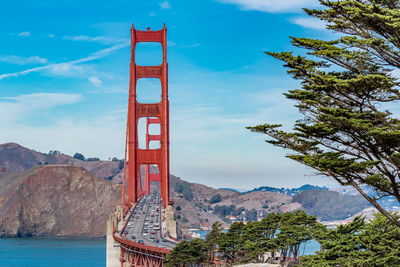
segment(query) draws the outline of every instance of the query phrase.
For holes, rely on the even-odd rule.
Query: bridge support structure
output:
[[[136,203],[139,197],[148,192],[150,182],[147,178],[145,189],[142,188],[140,171],[140,165],[145,165],[149,169],[150,164],[157,165],[159,172],[159,176],[153,178],[159,180],[160,184],[160,193],[163,204],[165,208],[170,204],[169,193],[169,111],[168,88],[168,67],[166,50],[167,46],[166,28],[164,24],[164,29],[153,31],[149,28],[145,31],[136,30],[132,25],[131,34],[131,52],[130,75],[128,113],[127,134],[127,144],[128,164],[125,164],[125,173],[127,166],[128,172],[123,181],[124,189],[122,204],[125,211],[134,203]],[[163,54],[163,59],[161,65],[155,66],[141,66],[136,64],[135,57],[135,52],[136,44],[141,42],[156,42],[161,43]],[[157,103],[141,103],[137,101],[137,84],[138,80],[143,78],[156,78],[160,80],[161,84],[161,101]],[[144,150],[138,147],[138,123],[140,118],[146,118],[147,122],[147,130],[150,123],[156,123],[160,125],[160,134],[152,136],[148,134],[148,138],[153,138],[160,141],[160,148],[154,149],[149,149],[148,141]],[[124,191],[127,190],[127,197]]]

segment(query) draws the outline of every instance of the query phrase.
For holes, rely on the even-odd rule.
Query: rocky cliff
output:
[[[105,235],[106,221],[110,213],[114,211],[120,200],[121,194],[121,186],[94,176],[82,167],[46,165],[48,166],[37,166],[27,171],[18,173],[8,173],[0,175],[0,236],[48,236],[101,237]]]

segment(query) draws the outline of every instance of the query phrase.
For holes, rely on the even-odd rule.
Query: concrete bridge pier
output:
[[[109,267],[121,267],[120,258],[120,253],[121,251],[119,243],[115,241],[113,237],[113,233],[114,229],[119,229],[117,228],[122,227],[123,215],[123,211],[121,207],[122,206],[118,206],[117,205],[116,210],[113,214],[110,214],[109,219],[107,222],[106,241],[106,266]],[[127,262],[122,266],[128,266]]]
[[[165,216],[166,226],[166,230],[170,237],[177,238],[177,233],[176,222],[174,218],[174,214],[173,210],[172,205],[168,205],[166,209],[165,210]]]

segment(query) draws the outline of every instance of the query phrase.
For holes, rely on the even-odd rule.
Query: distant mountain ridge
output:
[[[217,188],[220,190],[227,190],[239,193],[244,193],[248,192],[248,190],[242,189],[227,188]]]
[[[328,188],[327,187],[323,187],[307,184],[306,184],[296,188],[280,188],[267,186],[263,186],[247,191],[243,191],[238,189],[228,188],[218,188],[224,190],[229,190],[243,194],[245,194],[253,192],[273,192],[285,194],[291,196],[297,195],[299,193],[308,190],[312,189],[319,190],[328,190]]]

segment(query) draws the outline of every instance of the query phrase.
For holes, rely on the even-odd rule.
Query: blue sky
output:
[[[328,179],[314,176],[314,172],[284,157],[287,152],[264,143],[265,136],[251,133],[244,127],[266,122],[283,124],[288,128],[299,116],[292,103],[284,98],[283,91],[298,87],[298,83],[287,75],[281,63],[266,55],[263,51],[295,51],[287,36],[311,37],[328,39],[332,37],[320,21],[308,18],[301,7],[319,7],[316,0],[265,0],[135,1],[119,0],[111,1],[43,0],[38,1],[3,1],[0,13],[0,90],[0,122],[3,126],[0,135],[1,143],[14,141],[39,151],[59,150],[70,155],[81,151],[86,157],[123,158],[128,91],[130,51],[129,38],[131,23],[138,29],[161,29],[166,22],[168,37],[169,86],[171,118],[171,172],[185,179],[216,187],[251,188],[264,185],[284,187],[294,187],[307,183],[323,185],[335,184]],[[137,49],[137,62],[149,65],[159,63],[161,47],[152,45],[140,45]],[[140,81],[139,90],[144,100],[158,99],[160,89],[155,81]]]

